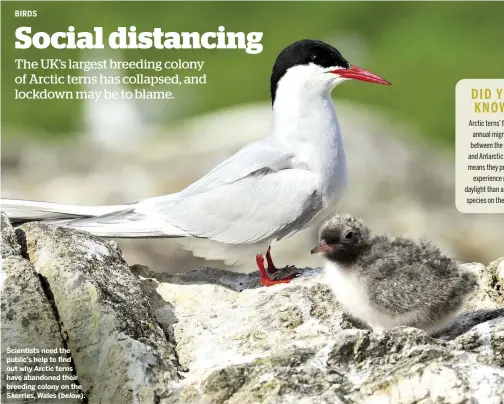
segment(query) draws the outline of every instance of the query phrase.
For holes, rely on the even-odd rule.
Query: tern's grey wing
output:
[[[180,192],[185,195],[204,192],[221,185],[231,183],[252,174],[267,170],[276,171],[287,168],[292,168],[292,162],[293,154],[283,151],[267,142],[262,140],[251,143],[244,147],[232,156],[220,164],[200,179]]]
[[[305,169],[297,168],[285,168],[276,171],[267,167],[260,169],[254,166],[254,171],[243,177],[232,182],[223,182],[217,187],[203,189],[202,192],[180,193],[178,197],[163,201],[159,198],[145,201],[138,205],[136,211],[150,216],[154,216],[196,237],[203,237],[219,242],[235,244],[250,244],[287,236],[305,227],[321,211],[323,204],[318,178],[314,173]]]
[[[207,222],[201,221],[201,229],[197,224],[201,217],[201,199],[207,198],[212,203],[221,204],[218,208],[230,203],[223,198],[219,201],[219,197],[209,191],[220,189],[223,185],[233,184],[249,176],[258,177],[268,172],[273,172],[292,167],[292,155],[284,152],[264,141],[258,141],[247,146],[217,167],[201,179],[179,193],[148,199],[133,206],[127,206],[126,210],[120,209],[110,214],[84,219],[66,221],[64,225],[91,232],[98,235],[110,237],[184,237],[194,235],[203,237],[209,233],[209,229],[225,228],[225,223],[214,218],[210,214]],[[174,223],[180,223],[186,228],[194,229],[193,233],[188,233]],[[219,217],[220,212],[215,211],[215,217]],[[211,223],[212,218],[220,223]],[[208,195],[203,198],[197,196],[203,194]],[[302,216],[303,221],[307,216]]]

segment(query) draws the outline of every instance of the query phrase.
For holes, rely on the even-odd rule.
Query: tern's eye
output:
[[[346,233],[345,238],[346,240],[350,240],[353,239],[354,235],[355,234],[351,231],[350,231]]]

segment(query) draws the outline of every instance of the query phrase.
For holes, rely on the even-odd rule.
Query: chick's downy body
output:
[[[326,260],[325,277],[337,298],[347,311],[364,321],[374,328],[389,328],[402,325],[415,327],[430,331],[442,326],[462,305],[466,299],[477,286],[477,278],[473,273],[461,271],[455,261],[445,255],[434,245],[426,240],[416,241],[405,237],[384,235],[372,236],[363,222],[350,216],[346,215],[333,218],[324,225],[321,232],[321,241],[314,252],[323,252]]]

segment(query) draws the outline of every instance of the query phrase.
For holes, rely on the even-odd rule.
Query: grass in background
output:
[[[42,131],[55,138],[78,132],[82,124],[82,103],[78,101],[14,101],[15,58],[80,58],[79,50],[14,50],[14,33],[17,26],[30,25],[36,31],[54,32],[67,30],[68,25],[74,25],[77,31],[90,31],[95,26],[104,26],[105,37],[119,26],[135,25],[138,32],[160,27],[166,31],[215,31],[219,25],[224,25],[228,31],[263,31],[263,53],[249,56],[244,50],[126,50],[120,57],[127,60],[146,58],[157,60],[176,59],[205,60],[208,85],[184,88],[176,113],[166,113],[171,119],[179,119],[228,106],[269,99],[269,77],[274,59],[283,47],[298,39],[309,38],[326,40],[339,49],[351,62],[369,69],[392,82],[394,86],[387,88],[361,83],[345,84],[337,89],[337,97],[377,106],[390,111],[398,118],[417,125],[432,142],[451,146],[454,138],[454,91],[456,83],[462,78],[500,78],[504,72],[504,52],[502,48],[504,3],[494,2],[347,2],[235,2],[66,2],[11,2],[2,4],[2,124],[38,133]],[[39,17],[32,19],[14,18],[14,9],[37,9]],[[107,58],[112,51],[95,50]]]

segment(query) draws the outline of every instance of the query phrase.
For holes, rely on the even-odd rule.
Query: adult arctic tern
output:
[[[197,256],[206,256],[210,250],[212,259],[221,259],[231,265],[255,254],[263,285],[289,282],[292,276],[281,279],[270,279],[268,275],[276,270],[271,259],[269,244],[273,241],[288,237],[309,226],[318,225],[334,211],[336,203],[346,188],[347,168],[340,128],[331,96],[332,89],[343,81],[351,79],[387,85],[391,84],[377,75],[348,63],[338,50],[324,42],[313,40],[300,40],[281,50],[274,64],[270,84],[273,107],[273,120],[268,134],[262,139],[247,145],[201,178],[178,193],[147,199],[134,204],[90,207],[18,200],[2,200],[2,208],[14,223],[42,220],[89,232],[100,236],[118,238],[164,237],[175,238]],[[264,266],[264,252],[268,263],[268,271]]]

